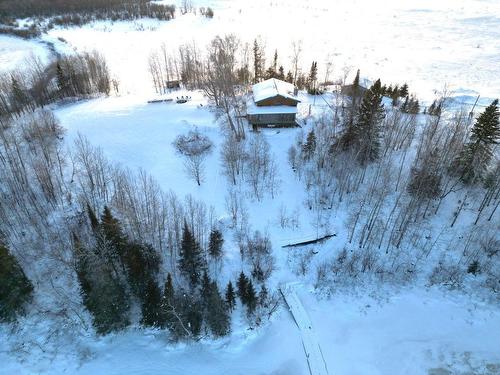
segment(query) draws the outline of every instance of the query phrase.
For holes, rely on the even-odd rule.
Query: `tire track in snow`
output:
[[[299,329],[308,364],[309,370],[311,375],[327,375],[328,371],[319,342],[316,335],[309,317],[295,290],[295,284],[285,284],[280,290],[291,313]]]

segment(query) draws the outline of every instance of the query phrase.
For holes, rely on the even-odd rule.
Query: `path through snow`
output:
[[[289,283],[280,288],[281,292],[300,331],[301,337],[309,368],[311,375],[328,375],[328,370],[320,345],[310,319],[306,311],[295,290],[296,284]]]

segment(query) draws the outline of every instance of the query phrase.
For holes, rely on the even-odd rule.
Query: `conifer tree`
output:
[[[246,276],[242,271],[239,276],[238,280],[237,281],[237,292],[238,296],[243,304],[246,304],[247,298],[246,293],[249,280]]]
[[[94,326],[98,334],[104,334],[122,329],[129,324],[129,299],[124,285],[113,273],[109,266],[101,261],[91,253],[81,250],[76,252],[80,255],[77,261],[77,274],[81,288],[83,303],[92,315]]]
[[[26,304],[31,301],[33,292],[33,287],[31,283],[24,273],[17,260],[10,252],[7,247],[0,244],[0,322],[9,322],[14,320],[18,315],[23,314]]]
[[[207,314],[205,319],[213,335],[217,337],[223,336],[228,334],[230,330],[230,318],[228,312],[226,308],[225,303],[219,292],[218,287],[216,282],[211,282],[209,289],[208,302],[206,312]]]
[[[392,90],[391,98],[392,100],[392,106],[395,107],[398,105],[399,100],[398,100],[400,96],[400,90],[398,85],[396,85]]]
[[[22,112],[25,106],[29,104],[29,98],[23,87],[21,85],[19,81],[13,76],[11,78],[11,89],[12,97],[11,101],[13,104],[14,110],[18,113]]]
[[[221,257],[222,255],[222,246],[224,241],[222,235],[222,234],[219,230],[215,229],[211,231],[209,239],[209,253],[212,258],[216,258],[217,259]]]
[[[277,74],[277,78],[281,80],[285,80],[284,66],[280,66]]]
[[[316,147],[316,138],[315,134],[313,130],[311,130],[308,134],[305,142],[302,147],[303,156],[305,160],[309,160],[311,158],[315,151]]]
[[[59,92],[60,97],[62,98],[68,96],[69,96],[69,92],[70,84],[69,79],[65,73],[60,62],[61,61],[58,61],[56,67],[56,74],[57,84]]]
[[[352,85],[353,87],[353,89],[359,89],[360,85],[360,69],[358,69]]]
[[[255,289],[251,280],[248,280],[248,281],[245,294],[246,294],[246,298],[245,296],[246,302],[248,316],[254,313],[257,306],[258,300]]]
[[[201,280],[201,284],[200,295],[204,310],[205,309],[206,309],[208,305],[209,301],[208,302],[210,295],[211,281],[205,269]]]
[[[90,222],[92,230],[95,231],[98,229],[99,225],[99,221],[95,213],[88,203],[87,204],[87,212]]]
[[[175,307],[175,294],[171,275],[172,274],[168,273],[163,292],[161,300],[161,319],[162,327],[166,327],[170,330],[174,330],[174,327],[177,322],[174,311]]]
[[[293,73],[290,71],[289,70],[286,76],[285,81],[289,83],[293,83],[294,78],[293,77]]]
[[[353,127],[354,145],[355,146],[358,160],[361,164],[365,164],[378,158],[380,150],[381,130],[381,123],[385,116],[384,107],[382,103],[381,86],[380,80],[377,80],[366,93],[361,104],[357,118]]]
[[[232,283],[230,280],[226,288],[225,297],[225,301],[229,311],[230,311],[234,310],[236,302],[236,299]]]
[[[316,85],[317,81],[317,73],[318,75],[317,66],[317,62],[313,61],[310,70],[307,83],[308,87],[308,91],[310,95],[311,94],[315,95],[318,93]]]
[[[141,305],[142,317],[142,324],[146,326],[156,327],[160,327],[162,324],[161,301],[162,301],[161,292],[155,280],[149,278],[148,282],[145,288],[144,293],[141,299],[142,301]]]
[[[481,180],[485,177],[488,167],[493,155],[493,145],[497,144],[500,137],[500,128],[499,119],[498,98],[491,103],[477,119],[471,131],[471,136],[469,141],[465,146],[463,150],[455,161],[453,168],[454,173],[459,175],[462,182],[468,184],[476,182]]]
[[[405,100],[403,104],[400,109],[403,113],[408,113],[409,101],[409,97],[407,96],[406,95]]]
[[[407,97],[409,93],[409,89],[407,83],[404,83],[401,87],[399,91],[399,95],[401,98],[405,98]]]
[[[196,286],[199,282],[201,273],[203,270],[203,260],[200,247],[196,240],[190,231],[186,222],[185,221],[182,235],[182,239],[179,262],[179,269],[189,282],[192,288]]]
[[[255,38],[254,43],[253,49],[254,65],[254,83],[258,83],[261,79],[262,77],[263,63],[263,59],[261,49],[257,41]]]

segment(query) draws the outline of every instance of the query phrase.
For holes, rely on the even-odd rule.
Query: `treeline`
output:
[[[83,53],[61,57],[57,60],[46,65],[36,58],[27,61],[23,70],[0,74],[0,125],[8,119],[33,111],[38,107],[42,107],[55,101],[67,98],[78,98],[91,96],[97,94],[109,94],[112,88],[118,89],[117,83],[111,79],[110,73],[105,60],[100,54],[95,52]]]
[[[109,19],[114,20],[127,20],[145,17],[156,18],[162,20],[169,20],[175,17],[175,6],[154,3],[149,0],[2,0],[0,3],[0,23],[7,25],[15,26],[15,19],[20,18],[38,18],[51,17],[51,24],[66,25],[80,25],[89,21]]]

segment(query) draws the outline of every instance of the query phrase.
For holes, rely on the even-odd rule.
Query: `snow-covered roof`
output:
[[[293,106],[280,105],[272,106],[257,106],[252,102],[247,104],[247,115],[272,114],[297,114],[297,107]]]
[[[295,88],[293,84],[278,79],[273,78],[260,82],[252,86],[252,89],[254,100],[256,103],[266,99],[274,97],[278,95],[299,102],[298,98],[294,94],[294,90]]]

